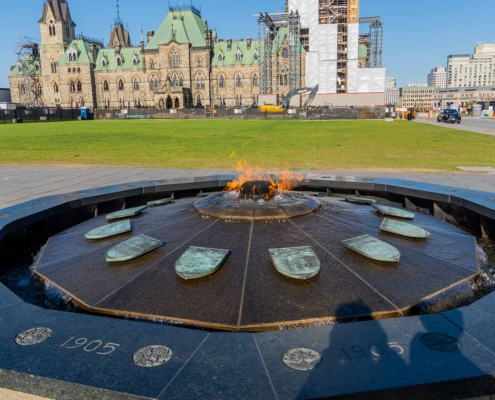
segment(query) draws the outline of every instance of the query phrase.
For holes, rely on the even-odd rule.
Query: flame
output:
[[[235,167],[239,177],[235,180],[227,184],[226,191],[235,191],[239,192],[244,183],[252,181],[266,181],[270,183],[269,189],[270,193],[269,195],[265,196],[265,200],[272,198],[275,194],[279,194],[285,191],[292,190],[296,185],[299,182],[303,179],[302,175],[298,173],[296,174],[287,170],[275,176],[270,175],[267,171],[257,167],[250,167],[246,161],[237,161]]]

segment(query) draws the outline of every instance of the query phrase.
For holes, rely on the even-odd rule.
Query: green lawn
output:
[[[404,121],[389,123],[378,121],[263,121],[215,120],[175,121],[165,120],[141,120],[137,121],[93,121],[0,125],[0,164],[45,165],[82,165],[187,168],[231,168],[237,160],[247,161],[250,165],[268,168],[313,168],[319,170],[342,169],[391,169],[433,171],[455,170],[457,166],[495,166],[495,137]]]

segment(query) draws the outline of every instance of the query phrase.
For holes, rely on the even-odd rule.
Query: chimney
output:
[[[227,42],[227,51],[231,51],[232,45],[232,39],[228,39]]]
[[[151,30],[147,32],[147,37],[148,43],[149,43],[151,39],[152,39],[154,35],[154,31],[151,31]]]
[[[252,40],[249,36],[247,39],[247,50],[250,50],[251,48]]]

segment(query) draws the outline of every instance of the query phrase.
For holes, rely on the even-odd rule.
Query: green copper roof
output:
[[[73,62],[69,62],[69,52],[74,51],[77,53],[78,59],[75,63],[90,63],[91,61],[89,54],[90,43],[80,39],[77,40],[73,40],[69,46],[66,50],[64,54],[60,59],[58,63],[60,65],[68,64]]]
[[[194,11],[188,10],[182,11],[170,11],[146,47],[148,49],[157,49],[159,44],[167,44],[173,40],[181,44],[186,43],[190,43],[194,47],[203,47],[207,45],[204,36],[204,32],[207,27],[206,22],[197,14]]]
[[[36,55],[33,61],[31,58],[31,56],[27,56],[21,60],[16,63],[16,64],[11,70],[8,75],[9,76],[17,76],[21,75],[19,68],[20,64],[21,63],[28,67],[28,69],[30,73],[34,72],[36,74],[41,74],[41,66],[40,55]],[[38,69],[36,72],[36,64],[38,64]]]
[[[219,66],[248,65],[259,64],[259,56],[260,54],[258,41],[252,40],[250,49],[248,51],[247,41],[234,41],[229,52],[227,48],[228,46],[227,42],[215,42],[212,55],[212,66]],[[241,54],[241,61],[236,61],[236,54],[239,50]],[[221,53],[224,59],[220,62],[218,57]],[[256,61],[254,55],[258,54],[258,58]]]
[[[275,54],[279,52],[282,47],[288,47],[289,45],[289,31],[288,27],[281,27],[277,32],[272,44],[272,48],[271,50],[272,54]],[[299,50],[302,54],[303,52],[304,54],[305,50],[301,43]]]
[[[367,46],[363,44],[359,44],[359,53],[358,57],[361,58],[367,57],[367,54],[368,50]]]
[[[122,70],[130,70],[140,68],[142,67],[142,58],[140,52],[141,49],[138,47],[133,47],[129,48],[122,48],[119,55],[122,61],[122,66],[118,66],[117,61],[117,54],[115,53],[115,49],[100,49],[98,52],[95,68],[95,71]],[[138,61],[137,66],[134,66],[133,61],[135,57]],[[103,66],[103,58],[106,62],[106,67]]]

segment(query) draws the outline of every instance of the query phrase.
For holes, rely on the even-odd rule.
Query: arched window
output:
[[[81,81],[77,81],[77,91],[80,92],[82,91],[82,85]]]
[[[68,73],[71,73],[71,68],[68,68]]]
[[[54,93],[58,93],[59,91],[59,87],[57,83],[55,82],[53,87]]]
[[[183,87],[183,77],[184,76],[180,75],[179,80],[179,86],[182,87]]]
[[[75,92],[75,85],[73,81],[72,80],[69,84],[70,93],[71,92]]]
[[[118,90],[124,90],[124,83],[123,79],[119,79],[118,84]]]
[[[138,58],[137,60],[136,56],[134,56],[133,61],[133,66],[136,67],[138,66]]]
[[[109,89],[109,84],[107,80],[104,80],[103,83],[103,89],[104,91],[108,91]]]
[[[155,75],[152,75],[151,79],[150,80],[150,89],[153,90],[158,89],[159,84],[158,79]]]
[[[56,35],[56,31],[55,26],[52,20],[51,22],[50,20],[49,31],[50,36],[54,36]]]
[[[225,77],[222,73],[219,77],[219,87],[223,88],[224,86],[225,88]]]
[[[77,54],[74,50],[70,50],[72,51],[69,54],[69,62],[76,62],[77,60]]]
[[[179,82],[177,74],[174,73],[172,79],[172,83],[173,87],[178,87],[179,83]]]
[[[224,61],[224,57],[222,53],[219,53],[218,58],[218,62],[221,63]]]
[[[173,68],[179,68],[180,66],[180,57],[178,52],[176,51],[178,50],[173,49],[170,54],[170,67]]]
[[[285,86],[288,85],[288,76],[286,73],[284,76],[284,84]]]
[[[40,71],[40,67],[39,63],[36,62],[34,65],[35,67],[35,71]]]
[[[72,53],[69,53],[69,62],[72,62],[73,61],[73,57]]]
[[[25,95],[26,93],[26,86],[25,88],[24,84],[21,84],[19,88],[20,95]]]
[[[53,58],[51,61],[51,70],[52,74],[58,73],[57,72],[57,65]]]
[[[254,74],[253,76],[252,83],[253,86],[258,86],[259,84],[259,78],[258,74]]]
[[[117,57],[117,66],[120,67],[122,66],[122,59],[119,57]]]
[[[38,95],[42,95],[42,90],[43,92],[42,85],[40,84],[38,84],[36,88],[36,91]]]
[[[74,67],[72,70],[72,73],[76,73],[76,69]]]
[[[196,106],[198,107],[202,107],[203,103],[202,105],[202,98],[201,94],[198,94],[196,97]]]
[[[138,90],[140,89],[140,85],[139,80],[138,78],[135,78],[133,84],[134,90]]]
[[[256,61],[258,60],[259,56],[257,51],[255,51],[253,56],[253,60]]]
[[[199,68],[203,67],[203,62],[201,58],[198,58],[197,61],[197,67]]]
[[[237,50],[235,54],[235,60],[236,62],[240,62],[242,59],[242,52],[241,54],[240,50]]]
[[[241,74],[237,74],[235,78],[236,86],[237,87],[242,87],[242,78]]]
[[[205,87],[205,80],[204,76],[200,71],[196,76],[196,89],[204,89]]]
[[[288,48],[284,48],[282,52],[283,59],[284,58],[288,58],[289,56],[289,52]]]
[[[107,67],[107,62],[105,58],[103,58],[101,64],[102,62],[102,67],[105,68]]]
[[[78,72],[80,75],[81,71],[81,70],[78,66],[77,70],[77,74]]]
[[[155,61],[153,60],[151,60],[150,67],[150,69],[155,69]]]

